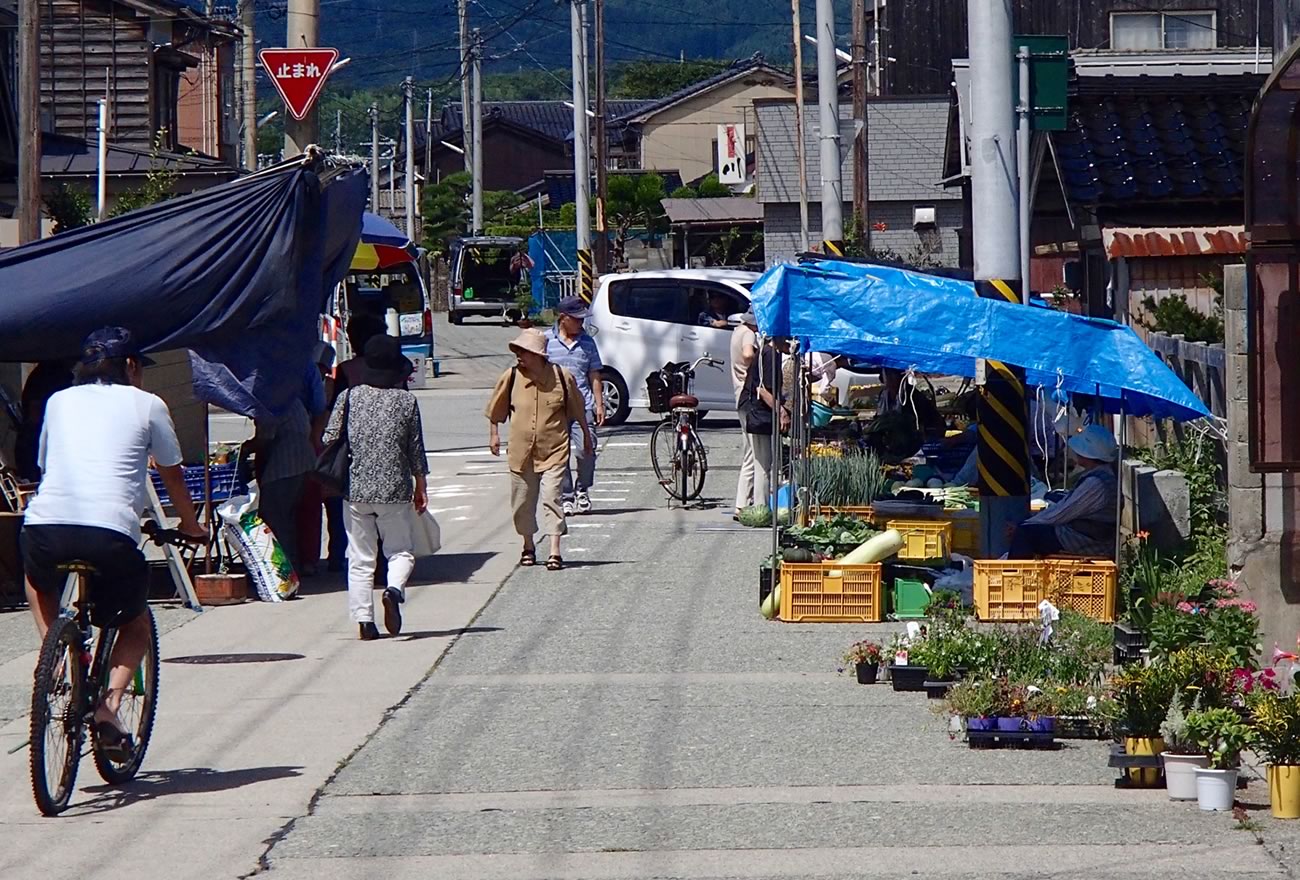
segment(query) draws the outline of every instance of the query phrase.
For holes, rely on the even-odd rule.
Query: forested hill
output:
[[[760,51],[772,62],[788,64],[791,54],[790,3],[780,0],[606,0],[606,52],[610,65],[635,60],[741,59]],[[446,0],[321,0],[321,44],[335,47],[354,60],[339,76],[360,87],[391,83],[408,74],[425,83],[454,78],[457,72],[456,5]],[[480,29],[485,43],[485,72],[532,71],[540,76],[550,76],[544,70],[568,68],[570,52],[570,3],[553,0],[482,0],[469,3],[471,26]],[[285,24],[281,5],[260,5],[258,43],[263,46],[283,45]],[[813,33],[814,0],[804,0],[804,33]],[[838,42],[847,46],[847,24],[842,22]]]

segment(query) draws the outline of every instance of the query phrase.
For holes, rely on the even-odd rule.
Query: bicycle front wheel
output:
[[[134,778],[141,766],[150,740],[156,714],[160,663],[157,627],[151,609],[146,609],[149,639],[141,664],[123,696],[118,715],[125,729],[131,734],[134,745],[130,760],[123,762],[114,760],[101,746],[92,730],[92,751],[96,768],[102,778],[109,784],[120,785]],[[108,690],[111,652],[118,636],[118,630],[103,630],[97,646],[94,666],[98,695]]]
[[[661,421],[655,428],[650,441],[651,463],[657,479],[671,494],[674,490],[676,479],[674,469],[678,430],[674,421]]]
[[[81,660],[82,642],[80,630],[74,620],[61,616],[50,628],[42,645],[34,677],[29,750],[32,790],[39,811],[46,816],[56,816],[67,807],[75,786],[83,739],[85,670]]]
[[[678,462],[677,466],[679,487],[677,496],[684,502],[696,499],[702,493],[707,466],[706,455],[704,447],[697,434],[692,430],[679,441]]]

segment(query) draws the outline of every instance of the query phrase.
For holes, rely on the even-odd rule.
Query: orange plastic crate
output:
[[[1030,621],[1038,619],[1037,605],[1048,596],[1047,563],[1035,560],[977,560],[974,565],[974,600],[977,620],[986,621]]]
[[[867,522],[872,522],[874,513],[872,506],[850,506],[838,507],[824,506],[820,508],[819,516],[832,516],[840,514],[858,517]]]
[[[1108,560],[1046,559],[1045,564],[1048,596],[1058,608],[1072,610],[1102,623],[1114,623],[1116,614],[1118,566]]]
[[[952,545],[953,526],[952,522],[931,520],[893,520],[886,523],[885,528],[899,531],[905,543],[897,555],[900,560],[913,561],[947,560],[950,554]]]
[[[781,597],[779,619],[789,622],[815,622],[838,623],[878,622],[883,621],[884,601],[882,582],[883,567],[880,563],[848,565],[832,562],[816,563],[782,563],[780,571]]]

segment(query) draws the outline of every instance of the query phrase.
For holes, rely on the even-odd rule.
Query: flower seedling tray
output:
[[[953,680],[937,681],[926,680],[922,683],[928,699],[937,700],[945,698],[948,690],[957,682]]]
[[[1142,660],[1141,652],[1147,645],[1147,635],[1143,630],[1134,629],[1124,623],[1116,623],[1114,627],[1114,664],[1118,666]]]
[[[967,728],[967,741],[970,749],[1012,748],[1053,750],[1062,748],[1062,744],[1058,742],[1053,732],[1010,731],[989,730],[985,731],[971,730]]]
[[[889,665],[890,677],[894,692],[923,692],[925,688],[925,683],[928,679],[928,671],[926,667],[913,665]]]
[[[1096,723],[1085,717],[1058,716],[1056,720],[1056,736],[1060,739],[1099,740],[1110,739],[1109,735]]]

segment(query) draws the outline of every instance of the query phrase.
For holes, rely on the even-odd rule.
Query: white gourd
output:
[[[838,561],[845,565],[866,564],[880,562],[896,554],[904,545],[904,540],[900,532],[895,529],[889,529],[869,539]]]

